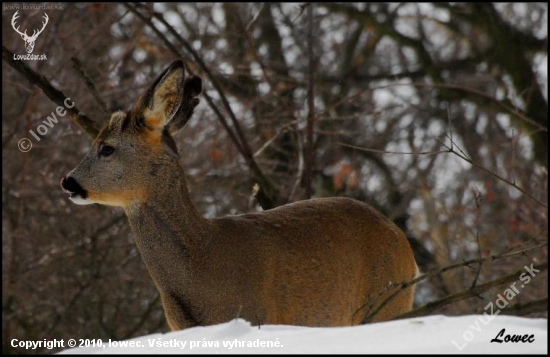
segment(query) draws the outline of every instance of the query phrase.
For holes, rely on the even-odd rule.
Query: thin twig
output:
[[[481,249],[480,234],[481,225],[480,221],[481,221],[480,203],[482,199],[480,191],[476,187],[476,192],[474,193],[475,209],[475,235],[477,246],[478,258],[482,257]],[[476,270],[476,274],[471,287],[475,287],[481,272],[483,261],[480,260],[480,264],[478,266]]]
[[[304,157],[303,153],[304,153],[302,141],[302,136],[297,128],[298,124],[295,120],[294,124],[296,127],[295,132],[296,132],[298,148],[297,147],[298,157],[298,169],[296,175],[296,179],[289,194],[288,199],[289,203],[294,201],[294,196],[302,180],[303,175],[304,171]]]
[[[515,162],[516,142],[516,138],[515,131],[516,130],[512,129],[512,136],[511,140],[512,144],[512,159],[510,173],[510,177],[511,175],[510,181],[514,183],[515,185],[514,169],[515,171]]]
[[[280,129],[277,131],[275,135],[264,143],[253,155],[256,158],[258,156],[274,142],[280,135],[289,131],[289,129],[292,125],[296,125],[296,122],[290,122],[285,125]]]
[[[307,95],[308,113],[306,129],[306,133],[305,160],[305,165],[303,181],[305,186],[305,192],[306,198],[311,198],[312,194],[312,179],[314,160],[314,151],[313,134],[315,110],[314,109],[314,69],[313,46],[313,12],[314,4],[310,4],[307,9],[308,11],[308,91]]]
[[[80,60],[76,57],[72,57],[71,60],[73,64],[73,68],[75,69],[77,73],[83,80],[86,86],[98,104],[100,109],[105,115],[109,114],[106,103],[103,100],[99,94],[92,80],[87,74],[84,69]]]
[[[444,143],[441,144],[448,149],[448,153],[452,153],[475,167],[489,174],[499,180],[513,187],[543,207],[548,208],[546,204],[539,200],[519,186],[512,181],[508,180],[492,171],[475,162],[466,156],[462,150],[457,146],[459,145],[453,144],[462,152],[460,153],[448,146]]]
[[[298,6],[299,10],[299,12],[297,16],[292,21],[293,24],[303,13],[303,11],[311,5],[311,3],[306,3],[302,5],[300,5]]]
[[[419,151],[417,152],[413,151],[411,152],[389,151],[378,149],[366,148],[348,144],[341,142],[335,142],[335,144],[351,148],[362,151],[378,153],[383,154],[390,154],[413,155],[429,155],[445,153],[449,153],[451,151],[449,150],[423,151]]]
[[[251,20],[246,26],[245,31],[248,32],[256,22],[261,12],[264,8],[265,3],[260,4],[260,8]]]
[[[448,125],[449,135],[451,143],[451,149],[452,149],[454,144],[452,127],[451,116],[449,103],[447,103],[447,107]]]

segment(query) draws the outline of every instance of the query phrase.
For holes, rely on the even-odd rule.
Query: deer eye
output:
[[[112,146],[105,145],[103,146],[102,146],[99,152],[99,155],[105,157],[107,157],[111,155],[115,150]]]

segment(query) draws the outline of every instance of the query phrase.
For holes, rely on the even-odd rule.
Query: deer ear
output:
[[[164,71],[139,99],[132,110],[132,117],[135,118],[137,126],[162,131],[167,124],[172,120],[179,108],[183,99],[183,95],[185,72],[185,67],[182,61],[178,60]]]
[[[185,79],[183,91],[183,100],[178,110],[173,119],[169,122],[168,127],[169,132],[173,134],[185,126],[193,114],[194,108],[198,105],[200,100],[196,98],[202,91],[202,81],[200,77],[192,76]]]

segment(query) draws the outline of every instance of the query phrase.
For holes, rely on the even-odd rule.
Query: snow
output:
[[[510,316],[472,315],[453,317],[436,315],[432,316],[349,327],[336,327],[332,328],[287,326],[281,325],[251,326],[246,320],[238,319],[218,325],[202,327],[196,327],[164,334],[159,333],[123,341],[103,341],[102,346],[90,347],[80,347],[64,350],[60,354],[142,354],[223,353],[252,353],[257,354],[274,353],[278,354],[329,353],[369,353],[445,354],[464,353],[471,354],[484,353],[499,354],[540,353],[547,354],[547,319],[534,319]],[[507,335],[529,335],[524,338],[525,342],[514,342],[490,343],[496,337],[505,328],[504,334],[498,338],[505,341]]]

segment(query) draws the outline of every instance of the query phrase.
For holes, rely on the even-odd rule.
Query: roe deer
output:
[[[309,326],[342,326],[389,319],[412,309],[414,287],[402,290],[371,319],[366,319],[388,296],[398,291],[400,283],[407,282],[416,276],[417,268],[410,246],[403,232],[388,219],[367,204],[348,198],[325,198],[305,200],[262,212],[245,214],[208,220],[201,216],[191,202],[176,146],[170,134],[182,128],[191,116],[202,90],[202,80],[195,76],[185,79],[185,68],[182,61],[175,61],[142,95],[131,110],[115,112],[94,141],[90,151],[80,164],[61,180],[61,185],[75,204],[96,203],[122,207],[128,217],[133,235],[144,262],[160,293],[167,320],[172,331],[199,325],[211,325],[242,317],[254,324],[285,324]]]

